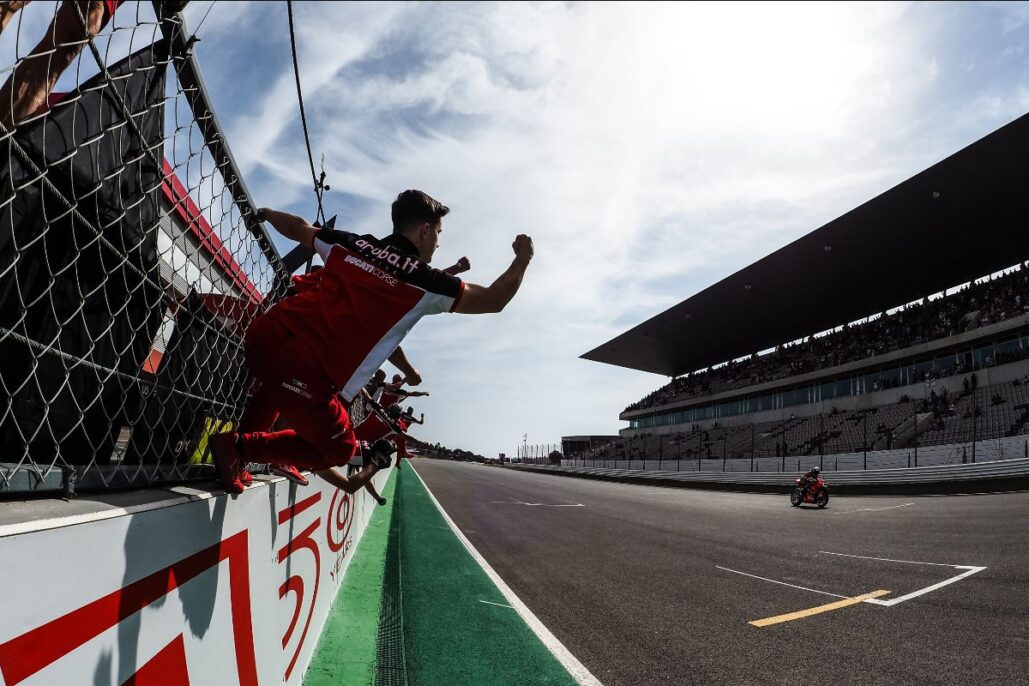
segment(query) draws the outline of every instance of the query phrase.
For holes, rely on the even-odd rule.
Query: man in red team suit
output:
[[[311,470],[347,492],[357,491],[380,467],[390,464],[392,446],[380,441],[367,451],[363,468],[349,478],[333,468],[347,464],[360,449],[344,403],[350,403],[387,358],[413,386],[422,380],[398,345],[422,316],[446,312],[476,314],[501,312],[518,290],[534,251],[531,238],[519,234],[511,245],[516,256],[509,267],[488,287],[464,282],[456,276],[430,266],[448,208],[421,191],[407,190],[392,203],[393,234],[382,238],[314,227],[298,216],[263,208],[260,217],[285,236],[315,250],[325,263],[314,283],[298,294],[281,300],[253,321],[245,335],[246,362],[258,385],[241,425],[270,425],[271,421],[255,421],[253,415],[279,412],[292,428],[284,431],[225,432],[212,437],[211,447],[221,483],[228,491],[238,493],[244,488],[240,479],[245,463],[280,463]]]

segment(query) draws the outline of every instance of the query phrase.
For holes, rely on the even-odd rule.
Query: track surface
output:
[[[958,496],[857,496],[833,498],[826,510],[790,507],[786,496],[716,492],[608,483],[469,464],[418,460],[415,466],[446,511],[511,588],[571,652],[606,686],[652,684],[839,684],[956,684],[1027,683],[1029,668],[1029,493]],[[950,567],[844,557],[819,551],[907,561],[985,567],[982,571],[890,607],[863,603],[761,628],[747,622],[803,610],[878,590],[891,591],[882,600],[902,597],[969,571]],[[778,583],[724,571],[718,566],[762,577]]]

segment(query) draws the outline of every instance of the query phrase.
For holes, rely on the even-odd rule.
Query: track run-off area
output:
[[[450,518],[500,578],[570,653],[604,685],[747,683],[864,684],[928,683],[945,684],[1024,683],[1029,661],[1029,493],[928,496],[834,496],[825,510],[790,507],[787,495],[722,492],[610,483],[468,463],[416,460],[416,471]]]

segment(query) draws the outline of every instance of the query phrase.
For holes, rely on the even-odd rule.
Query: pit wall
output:
[[[77,517],[39,519],[28,524],[0,526],[0,686],[49,686],[68,684],[155,686],[185,686],[189,684],[300,684],[338,588],[375,505],[365,490],[350,496],[313,477],[309,486],[298,488],[282,480],[258,481],[239,496],[203,493]],[[47,501],[46,512],[60,516],[61,502]],[[374,479],[382,489],[391,472],[383,470]]]

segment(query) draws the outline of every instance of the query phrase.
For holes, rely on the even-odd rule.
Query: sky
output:
[[[339,215],[337,228],[381,235],[390,232],[389,204],[404,188],[422,189],[451,207],[434,264],[443,267],[466,255],[473,265],[465,279],[487,285],[510,264],[515,234],[531,234],[537,252],[518,295],[501,315],[440,315],[423,319],[403,343],[431,396],[412,403],[427,419],[415,436],[487,455],[513,454],[520,444],[558,443],[562,435],[617,433],[619,411],[668,381],[661,376],[580,360],[580,355],[848,211],[1029,111],[1029,3],[471,3],[295,3],[300,76],[316,165],[323,154],[327,178],[326,213]],[[285,2],[193,2],[184,12],[200,38],[196,50],[212,100],[255,203],[314,218],[316,207],[296,96]],[[293,246],[283,239],[276,242],[282,253]]]
[[[404,188],[422,189],[451,207],[435,262],[444,267],[466,254],[473,264],[466,280],[487,285],[510,264],[514,235],[531,234],[537,252],[520,292],[502,314],[481,316],[440,315],[422,320],[403,345],[432,395],[413,404],[427,415],[416,436],[487,455],[512,454],[521,443],[557,443],[562,435],[617,433],[621,409],[668,381],[656,375],[580,360],[581,354],[800,237],[1029,111],[1029,4],[420,3],[299,3],[294,4],[300,70],[312,148],[327,172],[326,210],[343,228],[380,235],[389,232],[389,203]],[[315,208],[293,77],[285,3],[216,3],[200,28],[197,54],[230,143],[256,202],[311,217]],[[186,17],[196,27],[210,3],[193,1]]]

